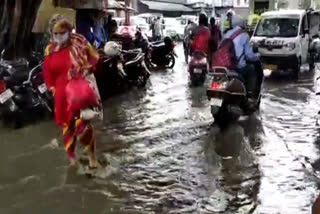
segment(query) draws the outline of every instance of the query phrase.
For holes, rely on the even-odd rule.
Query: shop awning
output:
[[[176,11],[187,12],[191,12],[194,11],[190,8],[182,4],[171,3],[163,2],[150,1],[144,0],[139,1],[143,4],[147,5],[150,10],[163,11]]]
[[[107,8],[108,2],[108,0],[51,0],[54,6],[59,7],[77,9],[103,9]]]

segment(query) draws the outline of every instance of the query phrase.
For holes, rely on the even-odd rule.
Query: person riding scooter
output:
[[[191,86],[196,86],[201,85],[205,82],[206,76],[207,71],[208,73],[208,66],[209,58],[211,55],[210,41],[211,35],[210,31],[208,27],[208,19],[206,15],[202,13],[199,17],[199,25],[194,30],[191,35],[191,40],[192,56],[191,60],[188,65],[188,69]]]
[[[249,43],[249,38],[248,34],[244,31],[245,23],[246,22],[239,17],[240,16],[234,15],[232,17],[232,28],[225,34],[224,39],[228,38],[232,38],[235,33],[242,32],[234,38],[233,37],[233,41],[237,62],[236,69],[239,74],[243,77],[247,89],[254,98],[257,94],[258,88],[257,86],[259,82],[260,72],[262,70],[260,62],[259,55],[255,53]]]
[[[191,40],[191,45],[192,51],[199,51],[203,53],[207,56],[208,56],[210,50],[209,46],[210,36],[211,34],[209,28],[207,27],[208,25],[208,20],[207,16],[203,13],[201,13],[199,17],[199,26],[194,29],[190,37],[192,41]]]

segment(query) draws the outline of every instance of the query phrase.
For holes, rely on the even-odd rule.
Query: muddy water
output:
[[[177,50],[180,57],[173,71],[153,73],[147,89],[143,91],[136,90],[110,99],[105,102],[105,129],[98,123],[98,152],[100,156],[106,158],[109,163],[105,170],[94,171],[93,176],[87,176],[85,166],[81,165],[78,169],[72,169],[67,167],[67,158],[60,144],[59,131],[50,120],[18,130],[0,129],[0,170],[0,213],[7,214],[31,213],[35,214],[78,213],[102,214],[119,213],[128,214],[161,213],[208,213],[243,214],[250,213],[263,214],[310,213],[310,208],[318,192],[317,170],[320,170],[319,147],[320,141],[319,128],[316,123],[319,102],[315,94],[320,88],[315,85],[317,74],[305,72],[298,81],[275,78],[269,79],[265,82],[263,99],[260,111],[250,117],[242,118],[240,122],[222,130],[213,125],[204,88],[188,88],[188,79],[180,45]]]

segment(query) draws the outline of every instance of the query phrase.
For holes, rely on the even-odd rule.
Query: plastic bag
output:
[[[101,98],[97,84],[95,76],[92,74],[88,75],[87,74],[86,78],[90,83],[94,90],[97,95],[98,100],[100,104],[100,106],[92,109],[87,109],[81,110],[81,112],[80,117],[85,120],[97,119],[103,121],[103,107],[101,103]]]
[[[76,78],[78,79],[74,79],[70,80],[66,87],[66,96],[68,108],[68,111],[73,115],[80,114],[81,110],[99,106],[100,105],[99,98],[95,90],[92,86],[89,81],[83,78]]]
[[[91,120],[96,119],[103,120],[103,116],[102,112],[99,108],[95,108],[93,109],[89,108],[87,109],[81,110],[80,114],[80,118],[84,120]]]

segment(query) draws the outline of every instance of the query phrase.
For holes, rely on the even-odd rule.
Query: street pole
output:
[[[125,0],[125,8],[126,6],[125,11],[125,25],[129,26],[130,24],[130,13],[128,8],[130,7],[130,0]]]
[[[255,13],[254,12],[255,8],[254,9],[255,4],[255,0],[250,0],[249,3],[250,13],[251,15]]]

